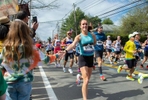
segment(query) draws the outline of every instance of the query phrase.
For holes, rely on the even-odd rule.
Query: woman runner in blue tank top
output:
[[[88,91],[87,86],[88,88],[88,83],[90,79],[93,67],[93,63],[94,47],[95,43],[96,45],[96,40],[95,35],[90,33],[89,31],[88,33],[88,25],[87,20],[83,19],[82,19],[80,23],[81,33],[82,34],[77,35],[75,38],[75,39],[71,45],[69,45],[65,51],[66,53],[69,50],[73,49],[76,45],[78,42],[79,44],[80,53],[79,60],[79,65],[81,72],[82,76],[81,77],[79,73],[77,76],[77,81],[78,85],[80,83],[80,79],[84,78],[83,79],[82,91],[83,99],[83,100],[87,100],[87,95]]]

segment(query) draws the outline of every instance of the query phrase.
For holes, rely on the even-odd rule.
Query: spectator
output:
[[[24,11],[20,11],[17,13],[17,17],[16,18],[21,20],[24,21],[28,26],[28,21],[29,19],[28,14]],[[31,37],[34,38],[36,34],[35,31],[36,31],[38,27],[38,23],[34,22],[32,25],[32,29],[31,27],[32,32]]]
[[[11,23],[10,27],[10,31],[8,33],[7,37],[4,42],[3,45],[2,55],[3,61],[1,65],[2,67],[6,69],[6,72],[4,73],[4,77],[8,85],[8,93],[10,97],[10,99],[15,100],[29,100],[31,92],[32,87],[31,83],[33,80],[33,74],[32,70],[37,64],[39,60],[39,56],[35,56],[35,50],[33,49],[32,40],[29,34],[30,31],[28,27],[24,22],[19,20],[20,21],[15,21]]]

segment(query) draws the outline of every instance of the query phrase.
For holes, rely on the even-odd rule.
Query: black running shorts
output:
[[[103,55],[103,51],[95,51],[95,56],[96,58],[100,57],[102,60]]]
[[[65,61],[68,61],[68,57],[70,57],[70,59],[74,59],[74,54],[72,53],[66,53],[65,56]]]
[[[91,56],[87,56],[79,55],[79,56],[78,60],[79,64],[78,63],[79,67],[87,66],[88,67],[93,67],[93,60],[94,56],[93,55]]]
[[[144,56],[148,57],[148,51],[144,51]]]
[[[136,67],[136,59],[132,59],[130,60],[126,60],[126,65],[127,63],[129,69],[130,68]]]

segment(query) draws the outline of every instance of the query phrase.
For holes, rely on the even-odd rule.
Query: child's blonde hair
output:
[[[29,58],[32,57],[33,53],[33,41],[30,35],[30,30],[26,23],[25,23],[22,21],[17,20],[17,21],[12,22],[10,26],[10,29],[7,36],[6,40],[4,42],[4,46],[6,50],[5,53],[5,58],[10,59],[15,59],[13,58],[17,56],[17,60],[19,61],[20,60],[22,55],[24,55],[25,58]],[[18,49],[21,44],[23,48],[23,52],[20,53]]]

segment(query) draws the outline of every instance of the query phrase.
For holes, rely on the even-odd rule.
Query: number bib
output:
[[[103,42],[99,40],[99,41],[96,42],[97,45],[103,45]]]
[[[89,44],[85,46],[83,46],[83,49],[86,54],[87,53],[93,53],[94,51],[94,46]]]

